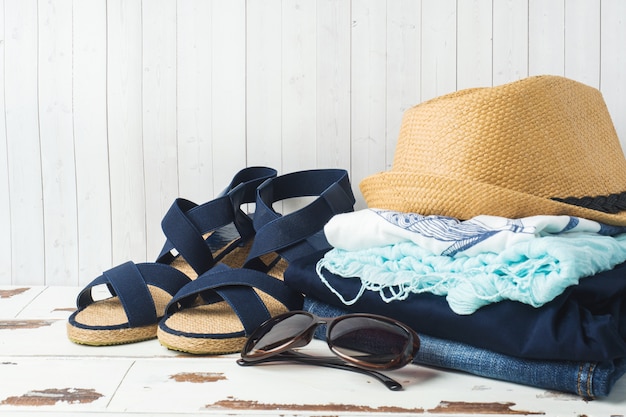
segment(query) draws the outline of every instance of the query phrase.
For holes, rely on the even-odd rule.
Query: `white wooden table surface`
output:
[[[619,381],[608,398],[586,402],[576,396],[477,377],[455,372],[437,370],[413,365],[388,373],[404,385],[404,391],[392,392],[376,381],[362,374],[311,366],[280,364],[240,368],[235,362],[238,355],[211,357],[190,356],[168,351],[155,340],[130,345],[107,347],[89,347],[72,344],[65,336],[66,317],[74,310],[77,287],[0,287],[0,415],[23,416],[145,416],[234,415],[257,416],[352,416],[371,415],[382,416],[532,415],[589,417],[590,416],[626,416],[626,377]],[[323,343],[315,341],[311,350],[326,349]]]

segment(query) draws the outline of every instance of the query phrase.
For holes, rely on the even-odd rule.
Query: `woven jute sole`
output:
[[[82,329],[67,323],[67,330],[68,338],[73,342],[79,344],[93,346],[99,346],[118,345],[138,342],[155,338],[157,325],[153,325],[134,328],[111,330],[98,330]]]
[[[236,353],[241,351],[247,339],[245,336],[229,336],[237,333],[241,334],[244,330],[243,326],[236,314],[228,304],[224,301],[208,305],[203,304],[198,300],[198,305],[184,309],[173,314],[164,321],[165,327],[179,334],[172,333],[159,327],[157,334],[160,343],[169,349],[194,354],[214,355],[219,354]],[[264,292],[254,289],[272,316],[288,311],[284,305]],[[288,263],[281,258],[268,274],[273,278],[282,280],[283,274]]]
[[[98,346],[117,345],[137,342],[157,338],[157,324],[138,327],[122,327],[128,322],[128,318],[119,298],[117,296],[96,301],[77,313],[73,320],[83,326],[79,327],[67,322],[67,336],[72,342],[85,345]],[[173,296],[160,288],[148,285],[148,289],[153,299],[158,317],[163,317],[167,305]],[[233,267],[237,267],[242,265],[248,252],[248,248],[236,248],[222,258],[223,262]],[[182,257],[178,256],[169,265],[181,271],[191,279],[197,278],[197,274]],[[214,254],[216,258],[229,244]],[[119,328],[109,329],[115,325]],[[205,239],[210,235],[206,234]]]

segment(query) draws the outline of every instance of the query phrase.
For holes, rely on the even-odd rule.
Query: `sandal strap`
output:
[[[197,273],[201,273],[209,269],[215,263],[211,248],[204,239],[203,234],[224,226],[232,222],[233,210],[230,199],[226,195],[199,206],[193,202],[180,198],[176,199],[162,220],[162,229],[167,238],[166,242],[156,262],[167,263],[171,262],[171,250],[175,249]]]
[[[227,188],[218,195],[215,199],[201,205],[192,202],[181,198],[176,199],[164,217],[162,223],[162,228],[167,240],[156,262],[169,263],[172,257],[171,251],[175,249],[199,275],[215,265],[212,249],[204,238],[204,234],[233,223],[242,239],[247,240],[254,234],[253,223],[249,216],[242,211],[241,205],[254,202],[256,188],[266,180],[276,176],[276,170],[265,167],[250,167],[242,170],[237,173]],[[236,239],[237,235],[231,238]]]
[[[91,289],[98,285],[106,284],[112,295],[118,297],[127,316],[129,326],[136,327],[153,324],[158,321],[156,310],[152,296],[147,285],[152,285],[160,288],[172,295],[191,281],[186,275],[172,267],[162,264],[146,263],[136,264],[129,261],[108,270],[88,284],[79,294],[77,298],[77,308],[83,308],[94,302]]]
[[[232,204],[235,209],[235,212],[233,221],[237,228],[241,236],[249,237],[255,234],[252,220],[241,208],[242,204],[254,203],[256,199],[256,189],[264,182],[269,179],[277,177],[277,171],[272,168],[260,166],[254,166],[243,169],[236,174],[228,187],[217,196],[227,195],[231,198]]]
[[[262,300],[254,289],[257,288],[277,300],[290,310],[296,310],[301,308],[303,303],[303,295],[289,288],[283,281],[271,278],[264,273],[249,269],[232,269],[222,264],[218,264],[209,272],[190,282],[177,293],[165,309],[168,316],[181,309],[192,306],[197,296],[201,296],[205,304],[211,304],[226,300],[240,320],[247,334],[249,334],[261,324],[272,316]]]
[[[355,201],[347,171],[340,169],[322,169],[296,172],[267,180],[257,189],[256,209],[254,219],[254,225],[257,233],[246,264],[250,265],[254,259],[268,253],[279,251],[281,256],[288,260],[328,247],[328,242],[324,239],[310,239],[315,235],[322,231],[326,223],[336,214],[353,211]],[[276,212],[272,207],[274,202],[290,198],[308,196],[318,196],[318,198],[306,206],[284,216]]]

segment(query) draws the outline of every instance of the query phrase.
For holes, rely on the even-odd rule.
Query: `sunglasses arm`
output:
[[[350,365],[334,358],[321,357],[311,356],[293,351],[285,351],[273,356],[263,359],[252,361],[246,361],[242,359],[237,360],[237,363],[242,366],[248,366],[266,362],[283,361],[293,361],[301,363],[351,371],[364,374],[372,377],[380,381],[389,389],[394,391],[398,391],[403,389],[402,385],[396,381],[379,372],[373,370],[369,370]]]

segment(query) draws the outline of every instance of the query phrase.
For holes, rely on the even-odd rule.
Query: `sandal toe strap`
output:
[[[289,288],[283,281],[270,277],[264,273],[248,269],[231,269],[222,265],[218,265],[209,272],[201,276],[188,284],[176,294],[166,309],[168,315],[190,306],[199,294],[207,305],[222,301],[226,301],[238,316],[247,334],[249,334],[271,316],[265,304],[254,289],[260,290],[277,300],[289,310],[296,310],[302,308],[303,296]]]
[[[112,295],[118,297],[127,316],[129,327],[138,327],[153,324],[158,321],[155,304],[147,285],[152,285],[160,288],[172,295],[191,280],[184,274],[168,265],[147,263],[136,264],[130,261],[119,265],[106,271],[99,277],[95,279],[80,292],[77,299],[77,305],[79,309],[95,302],[92,295],[92,290],[95,286],[103,284],[107,285]]]

